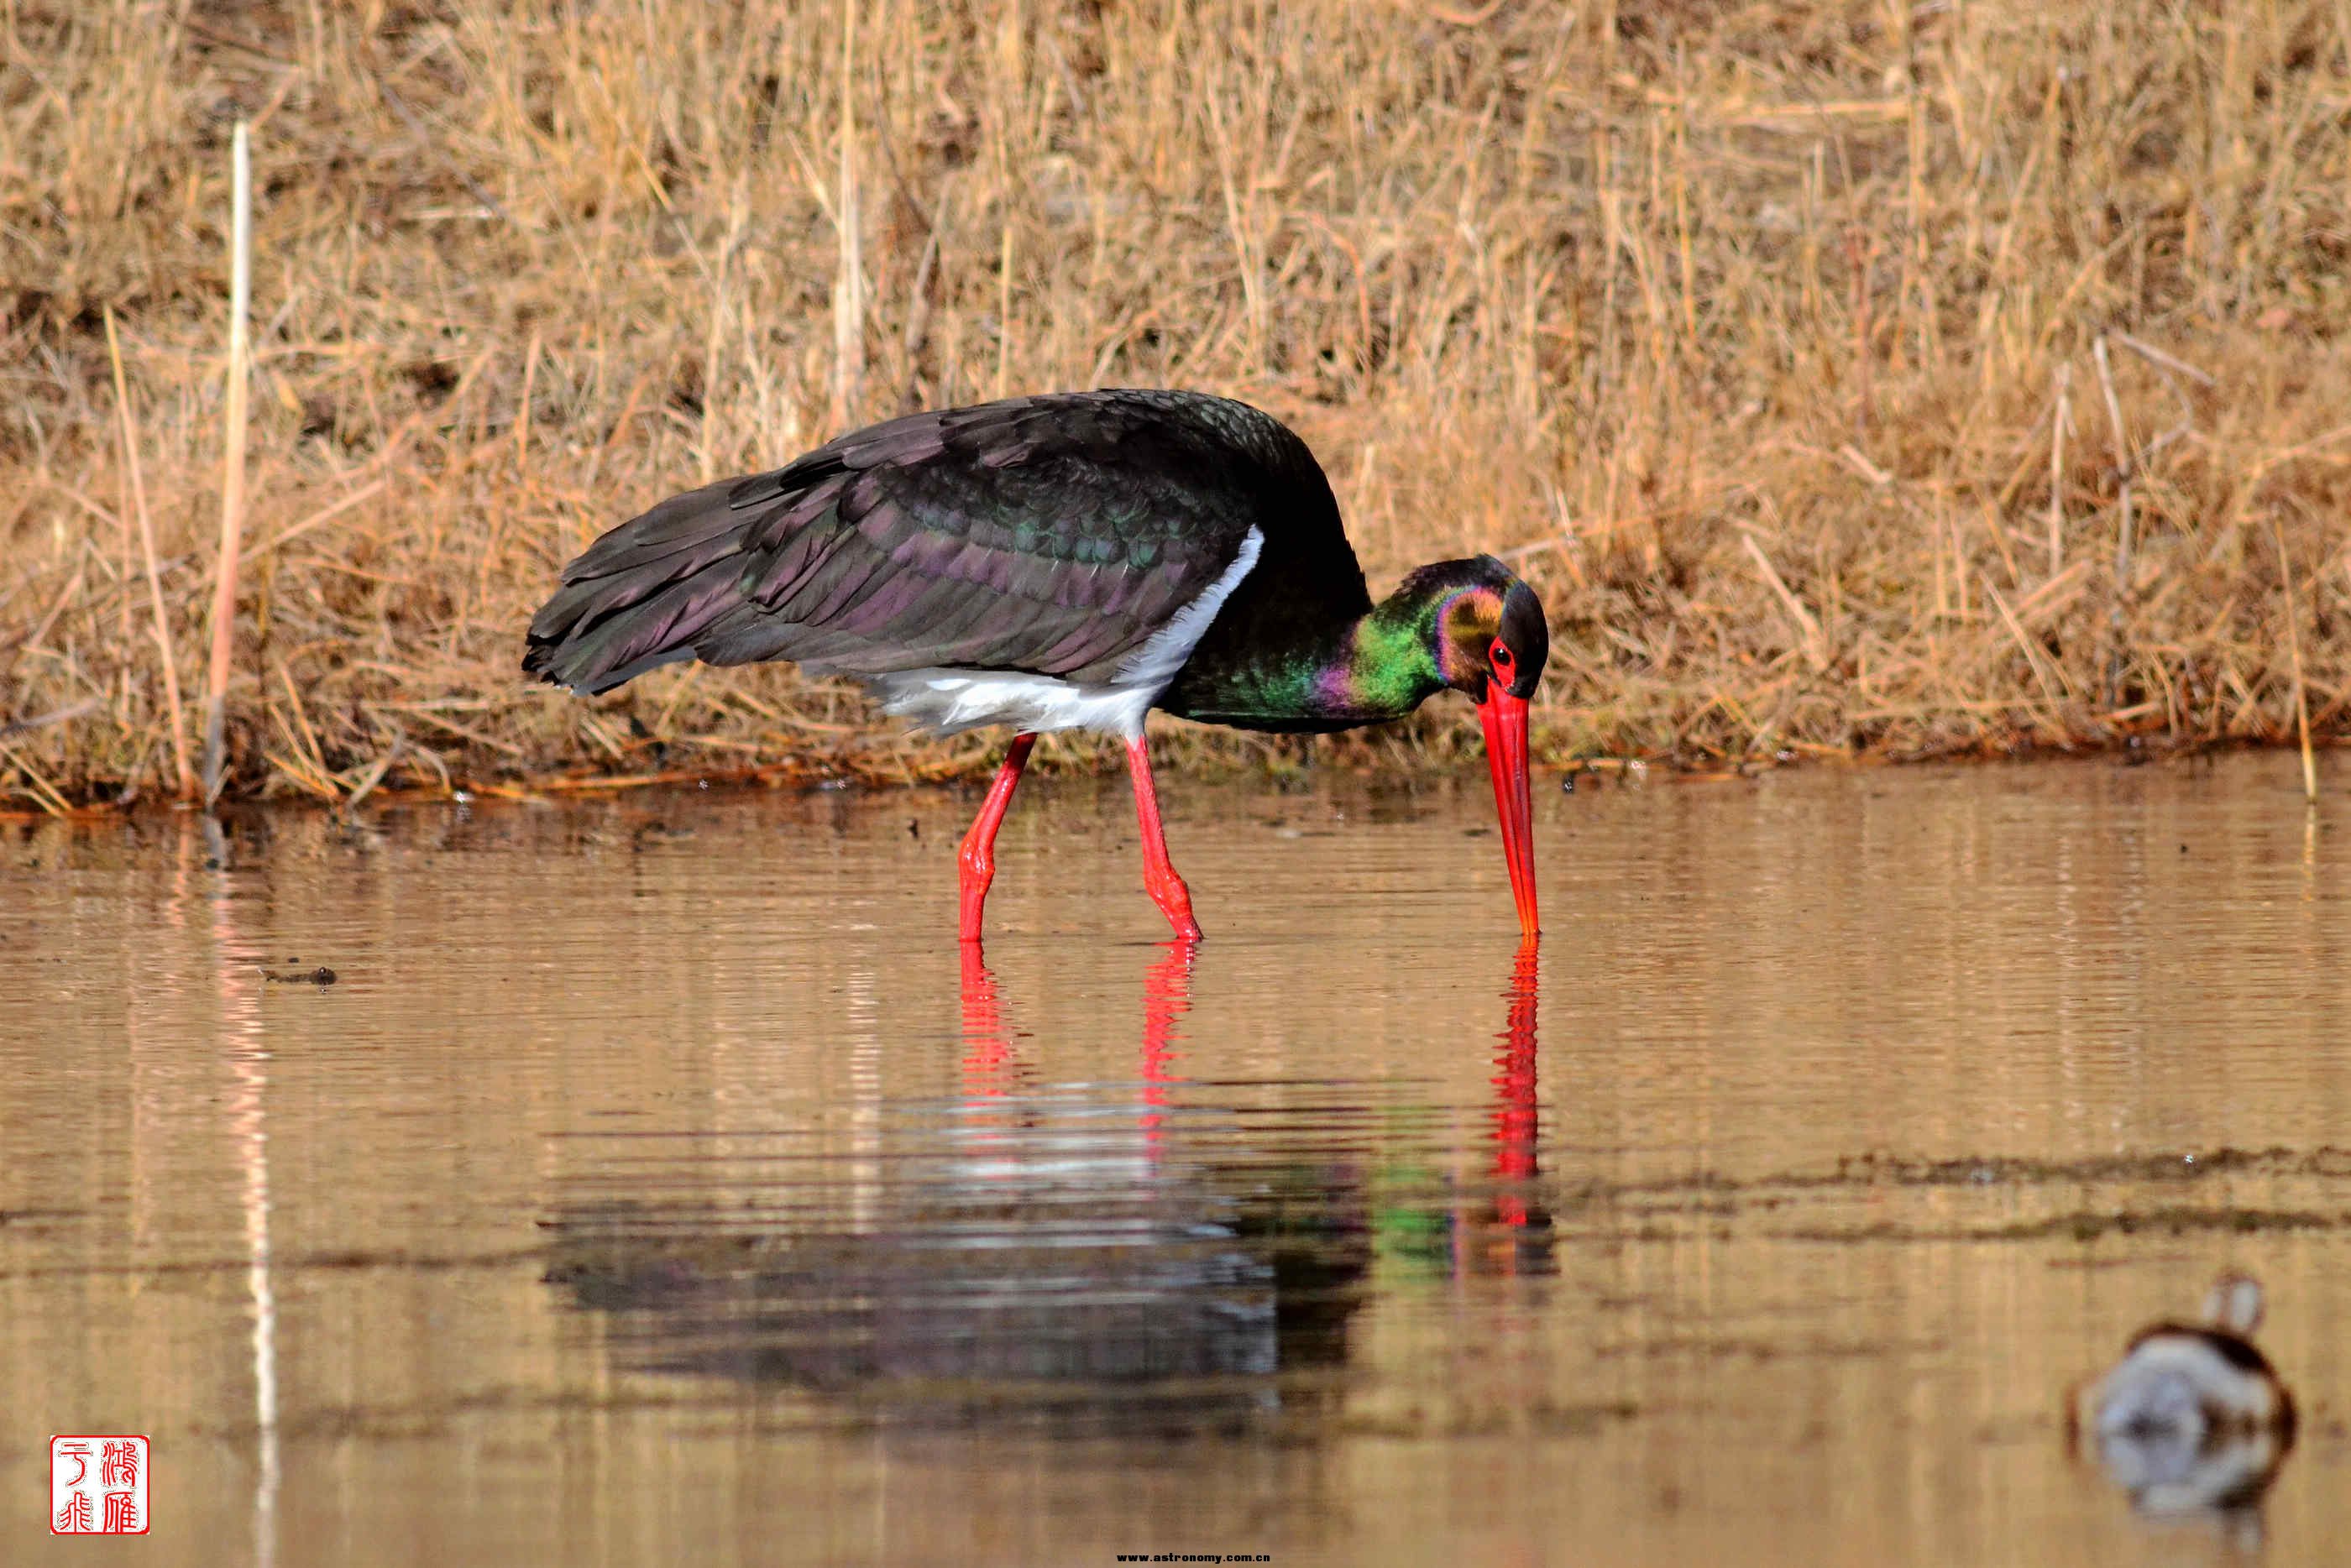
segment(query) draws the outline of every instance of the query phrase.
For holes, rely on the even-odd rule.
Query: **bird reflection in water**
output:
[[[1540,949],[1531,939],[1518,949],[1504,988],[1505,1026],[1494,1038],[1486,1120],[1489,1151],[1483,1181],[1461,1186],[1415,1158],[1409,1146],[1390,1153],[1374,1181],[1379,1251],[1396,1269],[1422,1277],[1537,1277],[1556,1273],[1555,1236],[1540,1157],[1538,997]]]
[[[583,1308],[604,1314],[618,1359],[632,1369],[800,1387],[852,1400],[888,1420],[1034,1419],[1060,1428],[1188,1432],[1294,1417],[1325,1398],[1364,1290],[1373,1250],[1361,1175],[1329,1151],[1250,1146],[1243,1124],[1216,1106],[1184,1106],[1173,1065],[1190,993],[1193,944],[1168,943],[1144,980],[1139,1084],[1124,1087],[1040,1084],[1006,1019],[999,981],[972,943],[962,964],[960,1090],[950,1104],[891,1106],[880,1189],[854,1224],[842,1218],[824,1156],[789,1185],[774,1182],[774,1163],[715,1177],[708,1163],[681,1165],[673,1180],[632,1172],[627,1200],[574,1203],[551,1220],[557,1260],[548,1277]],[[580,1189],[611,1186],[610,1175],[583,1177]]]

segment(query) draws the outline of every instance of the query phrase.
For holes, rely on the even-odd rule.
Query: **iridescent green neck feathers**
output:
[[[1323,624],[1292,624],[1287,638],[1226,655],[1204,645],[1160,704],[1176,715],[1238,727],[1286,732],[1332,731],[1400,719],[1447,686],[1483,699],[1491,644],[1499,637],[1511,642],[1519,673],[1511,687],[1531,692],[1548,654],[1548,639],[1541,607],[1531,591],[1496,558],[1485,556],[1426,566],[1410,574],[1392,595],[1358,618]]]

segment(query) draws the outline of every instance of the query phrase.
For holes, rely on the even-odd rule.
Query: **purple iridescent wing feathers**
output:
[[[606,535],[564,570],[562,587],[531,622],[525,670],[584,691],[604,691],[654,665],[695,657],[717,665],[791,659],[819,670],[869,675],[934,667],[1021,670],[1087,681],[1102,680],[1230,566],[1252,525],[1267,535],[1270,558],[1302,532],[1340,537],[1327,486],[1301,442],[1264,414],[1222,400],[1164,391],[1054,395],[904,417],[849,434],[776,472],[676,495]]]

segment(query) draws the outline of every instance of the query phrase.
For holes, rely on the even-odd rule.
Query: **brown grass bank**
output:
[[[227,719],[233,788],[339,796],[372,781],[760,765],[913,774],[975,764],[984,747],[918,748],[873,725],[859,700],[783,671],[665,670],[594,705],[524,687],[515,670],[519,628],[562,559],[608,524],[699,477],[772,464],[855,421],[1008,391],[1104,383],[1188,384],[1245,397],[1296,422],[1329,466],[1377,587],[1421,558],[1491,548],[1516,561],[1554,607],[1555,661],[1539,721],[1549,753],[1735,756],[1810,747],[1927,753],[2119,738],[2290,740],[2299,689],[2322,740],[2351,730],[2351,10],[2337,0],[1544,5],[1513,0],[752,1],[0,0],[0,794],[39,805],[170,787],[176,768],[162,660],[201,691],[223,471],[230,126],[254,126],[253,458]],[[1405,732],[1336,743],[1364,759],[1448,752],[1458,713]],[[118,408],[103,323],[120,323],[127,400]],[[1259,741],[1202,741],[1196,756],[1263,754]]]

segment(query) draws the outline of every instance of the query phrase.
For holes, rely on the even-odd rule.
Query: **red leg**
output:
[[[963,942],[977,942],[981,939],[984,902],[995,872],[994,841],[1036,739],[1034,733],[1017,734],[959,850],[960,899],[959,936]]]
[[[1126,742],[1144,858],[1144,881],[1147,891],[1171,923],[1178,939],[1196,941],[1203,934],[1192,913],[1187,887],[1173,867],[1168,857],[1145,742],[1140,736]]]

